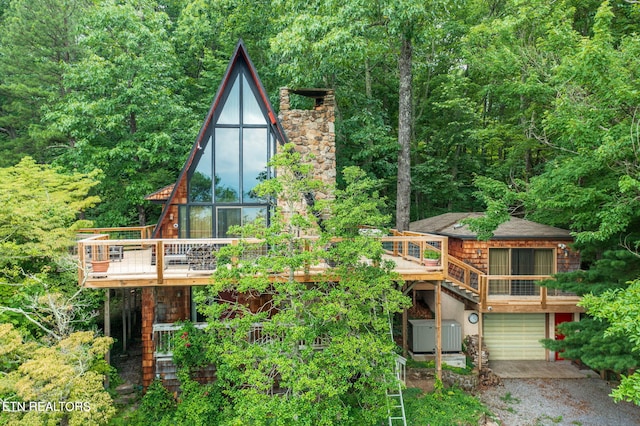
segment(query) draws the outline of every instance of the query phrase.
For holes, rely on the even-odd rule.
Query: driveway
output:
[[[580,370],[566,361],[560,362],[528,361],[491,361],[490,366],[496,374],[502,378],[503,385],[482,391],[478,397],[501,419],[503,425],[511,426],[548,425],[593,426],[629,426],[640,425],[640,407],[629,403],[614,403],[609,394],[613,387],[591,370]]]

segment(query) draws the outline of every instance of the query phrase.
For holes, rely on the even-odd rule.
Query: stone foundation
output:
[[[459,374],[449,370],[443,369],[442,372],[442,380],[445,387],[457,387],[462,389],[467,392],[475,391],[478,387],[479,383],[479,378],[476,372],[467,375]]]

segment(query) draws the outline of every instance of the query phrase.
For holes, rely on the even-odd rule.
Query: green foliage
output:
[[[217,383],[202,385],[190,378],[186,370],[182,369],[178,375],[180,380],[181,392],[174,418],[174,422],[181,425],[205,426],[215,424],[221,424],[225,414],[223,405],[225,400]]]
[[[0,418],[4,424],[56,424],[63,423],[71,425],[106,424],[115,412],[111,398],[103,386],[104,356],[112,343],[112,339],[105,337],[95,337],[92,332],[77,332],[51,346],[45,346],[23,341],[21,336],[9,325],[3,323],[0,327],[0,338],[3,347],[2,356],[3,373],[0,377],[0,399],[7,401],[27,402],[34,401],[88,403],[90,410],[75,410],[66,412],[63,410],[49,411],[3,412]]]
[[[635,280],[627,288],[610,290],[598,295],[588,295],[579,303],[586,308],[590,314],[599,319],[608,323],[604,336],[627,340],[632,348],[634,358],[628,367],[630,370],[637,367],[640,362],[640,280]],[[640,405],[640,391],[637,384],[640,379],[640,373],[636,372],[623,378],[620,387],[614,390],[612,395],[616,401],[625,400]]]
[[[74,230],[88,223],[77,218],[80,214],[97,203],[98,198],[88,194],[96,184],[95,174],[63,173],[60,169],[45,165],[36,164],[33,159],[26,157],[18,165],[0,170],[0,322],[10,322],[31,333],[36,337],[47,334],[62,338],[81,327],[91,326],[91,313],[100,301],[100,295],[90,291],[79,292],[77,286],[77,265],[69,252],[75,241]],[[69,303],[76,307],[70,309]]]
[[[137,411],[137,420],[132,424],[146,424],[150,425],[154,424],[167,425],[172,424],[171,420],[176,410],[176,402],[171,394],[163,385],[161,380],[155,379],[149,386],[145,394]]]
[[[542,340],[543,345],[552,351],[562,351],[562,357],[569,359],[580,360],[591,368],[598,370],[611,370],[618,373],[624,373],[638,365],[640,358],[634,351],[632,342],[625,336],[608,333],[609,323],[605,318],[593,318],[593,314],[590,310],[588,315],[584,317],[578,322],[567,322],[558,326],[558,332],[566,337],[562,340],[546,339]],[[610,250],[602,253],[602,258],[593,263],[589,270],[558,274],[556,280],[547,282],[549,288],[559,288],[588,298],[595,297],[628,287],[627,281],[632,279],[637,275],[640,259],[634,254],[626,250]]]
[[[612,336],[605,334],[609,323],[591,317],[587,317],[578,322],[567,322],[558,326],[558,332],[565,336],[564,340],[545,339],[541,341],[548,349],[555,351],[562,351],[563,358],[582,361],[586,365],[595,370],[611,370],[618,373],[623,373],[636,366],[639,360],[638,355],[633,353],[633,345],[625,338],[618,336]]]
[[[407,368],[422,368],[435,369],[435,361],[432,360],[428,361],[416,361],[412,359],[407,359],[406,364]],[[463,368],[451,366],[445,363],[442,364],[442,369],[449,370],[462,375],[467,375],[472,374],[472,367]]]
[[[43,121],[43,111],[64,94],[63,82],[65,66],[78,60],[82,55],[82,50],[78,45],[78,21],[91,2],[84,0],[62,0],[53,2],[46,0],[27,1],[23,0],[12,0],[8,6],[5,2],[0,2],[1,13],[4,19],[0,23],[0,118],[0,167],[6,167],[18,163],[23,156],[31,156],[39,162],[50,162],[61,152],[70,147],[70,141]]]
[[[59,169],[44,165],[39,165],[32,159],[27,157],[14,167],[0,169],[0,240],[5,248],[0,250],[3,254],[0,260],[3,264],[19,262],[20,257],[12,258],[11,253],[21,252],[22,256],[41,257],[59,257],[61,251],[67,250],[74,240],[73,229],[87,223],[76,219],[79,213],[95,205],[99,199],[88,195],[91,188],[96,185],[95,174],[85,175],[76,173],[66,174]]]
[[[192,372],[207,365],[208,364],[207,355],[207,340],[204,331],[196,327],[190,322],[184,322],[178,332],[174,337],[173,348],[173,360],[177,367],[188,372]]]
[[[418,426],[423,425],[440,426],[461,425],[476,425],[483,415],[491,416],[491,414],[485,406],[477,399],[461,390],[456,388],[448,389],[444,389],[440,392],[436,392],[428,393],[423,395],[419,389],[411,388],[404,391],[404,398],[408,424]]]
[[[464,223],[468,224],[471,230],[477,233],[479,240],[488,240],[493,236],[493,232],[500,224],[509,220],[511,208],[517,199],[517,195],[504,183],[491,179],[482,177],[478,177],[475,182],[479,189],[477,194],[485,203],[487,207],[485,215],[477,218],[468,218],[463,220]]]
[[[54,107],[50,108],[47,117],[52,126],[75,141],[73,149],[66,152],[60,163],[81,170],[102,169],[103,177],[99,190],[104,201],[98,208],[101,224],[108,226],[120,226],[145,222],[145,211],[149,206],[144,200],[144,196],[169,183],[166,176],[176,176],[189,147],[188,142],[194,134],[195,121],[188,117],[189,111],[176,91],[178,76],[175,53],[167,32],[168,17],[150,2],[126,2],[104,1],[95,6],[83,18],[81,44],[88,54],[81,60],[65,69],[65,88],[68,94]]]
[[[227,424],[374,424],[385,417],[385,380],[393,381],[392,366],[395,359],[394,344],[389,337],[388,315],[396,312],[408,303],[395,282],[400,279],[382,259],[382,245],[376,237],[359,231],[357,225],[364,223],[378,228],[390,219],[379,212],[381,200],[374,190],[378,184],[356,169],[345,170],[346,189],[334,192],[335,200],[313,206],[330,214],[321,227],[312,207],[300,208],[305,202],[305,194],[319,188],[297,154],[286,150],[274,157],[273,165],[279,169],[278,177],[261,185],[257,192],[279,199],[278,209],[270,226],[259,231],[268,248],[268,254],[249,262],[230,263],[229,268],[219,268],[211,285],[197,297],[199,308],[208,317],[209,359],[216,367],[218,383],[229,403]],[[310,268],[327,258],[336,259],[336,266],[328,271],[326,276],[316,276],[314,284],[297,282],[294,272],[306,265]],[[301,240],[297,234],[321,233],[317,240]],[[225,256],[242,258],[241,247],[235,246]],[[257,308],[247,301],[258,296],[263,306]],[[312,342],[322,342],[323,350],[314,349]],[[270,276],[282,277],[271,281]]]

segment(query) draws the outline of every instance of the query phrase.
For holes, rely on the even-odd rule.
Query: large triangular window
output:
[[[224,90],[219,95],[219,101],[203,134],[188,174],[187,195],[187,204],[180,207],[180,237],[188,238],[228,237],[228,228],[233,225],[240,225],[258,218],[267,219],[268,203],[256,195],[254,189],[258,183],[272,176],[267,166],[268,159],[275,153],[276,139],[268,120],[267,109],[246,63],[240,59],[228,75]]]

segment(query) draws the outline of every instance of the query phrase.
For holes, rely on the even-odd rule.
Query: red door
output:
[[[555,340],[564,340],[565,335],[559,334],[557,326],[562,323],[567,322],[573,321],[574,313],[555,313]],[[555,359],[556,361],[564,359],[559,352],[555,352]]]

